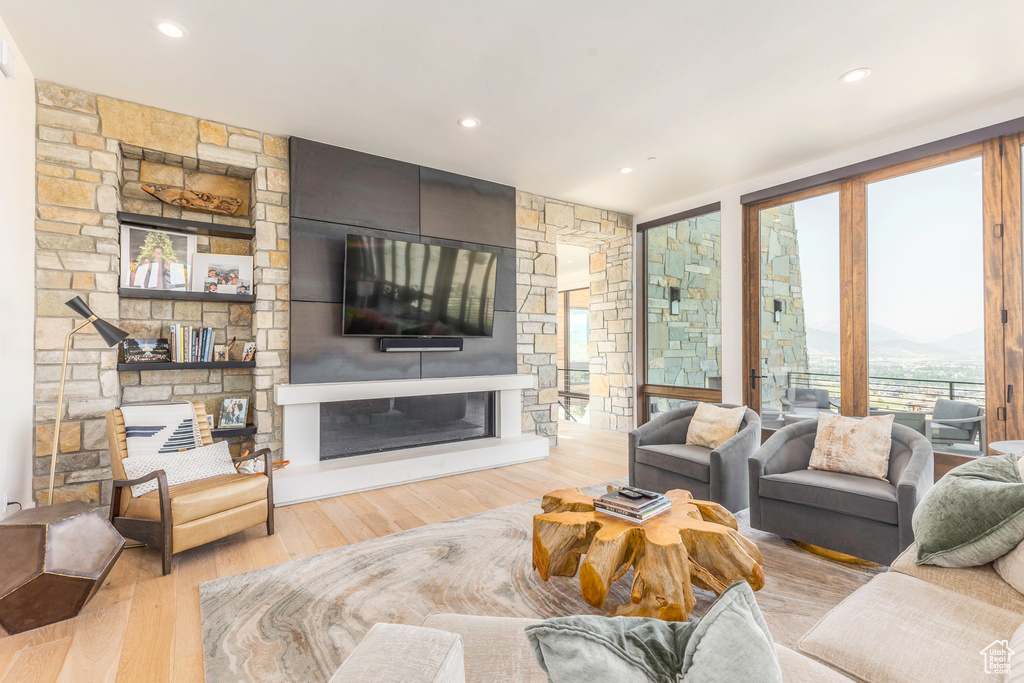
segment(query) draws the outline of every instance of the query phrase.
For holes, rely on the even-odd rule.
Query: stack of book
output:
[[[654,517],[667,511],[671,508],[671,501],[664,495],[630,487],[625,487],[616,491],[610,492],[594,500],[595,509],[599,512],[621,518],[634,523],[642,523]]]
[[[209,362],[213,360],[214,332],[212,327],[196,328],[179,324],[173,324],[170,329],[170,349],[172,362],[186,363]]]

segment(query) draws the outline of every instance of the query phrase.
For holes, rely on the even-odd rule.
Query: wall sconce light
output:
[[[680,311],[680,306],[681,292],[680,287],[669,287],[670,313],[672,315],[678,315]]]
[[[773,300],[774,323],[780,323],[782,314],[784,309],[784,305],[782,300],[777,298]]]

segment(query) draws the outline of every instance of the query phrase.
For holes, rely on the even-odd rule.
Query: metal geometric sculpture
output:
[[[0,626],[10,634],[22,632],[76,616],[99,589],[122,551],[124,539],[107,520],[102,511],[83,502],[78,501],[24,510],[0,521]]]

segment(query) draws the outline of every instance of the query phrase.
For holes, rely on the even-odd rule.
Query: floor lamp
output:
[[[76,616],[100,588],[124,547],[124,540],[110,523],[102,509],[80,500],[53,505],[53,494],[68,356],[73,335],[91,324],[107,345],[113,347],[128,336],[124,331],[97,317],[78,296],[65,304],[86,320],[69,331],[65,340],[52,449],[47,505],[23,510],[0,521],[0,627],[10,634],[22,632]]]
[[[60,439],[60,429],[62,417],[65,380],[68,358],[72,336],[92,323],[95,330],[109,347],[113,347],[129,336],[126,332],[97,317],[82,299],[77,296],[65,303],[68,307],[86,320],[72,329],[65,338],[57,404],[56,421],[53,438],[47,505],[52,505],[57,457]]]

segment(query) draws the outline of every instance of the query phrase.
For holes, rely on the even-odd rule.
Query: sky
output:
[[[867,185],[869,320],[871,328],[886,327],[916,342],[933,342],[983,327],[983,232],[981,158],[976,158]],[[795,203],[795,214],[800,250],[806,321],[808,327],[835,331],[839,316],[839,203],[838,192]]]

